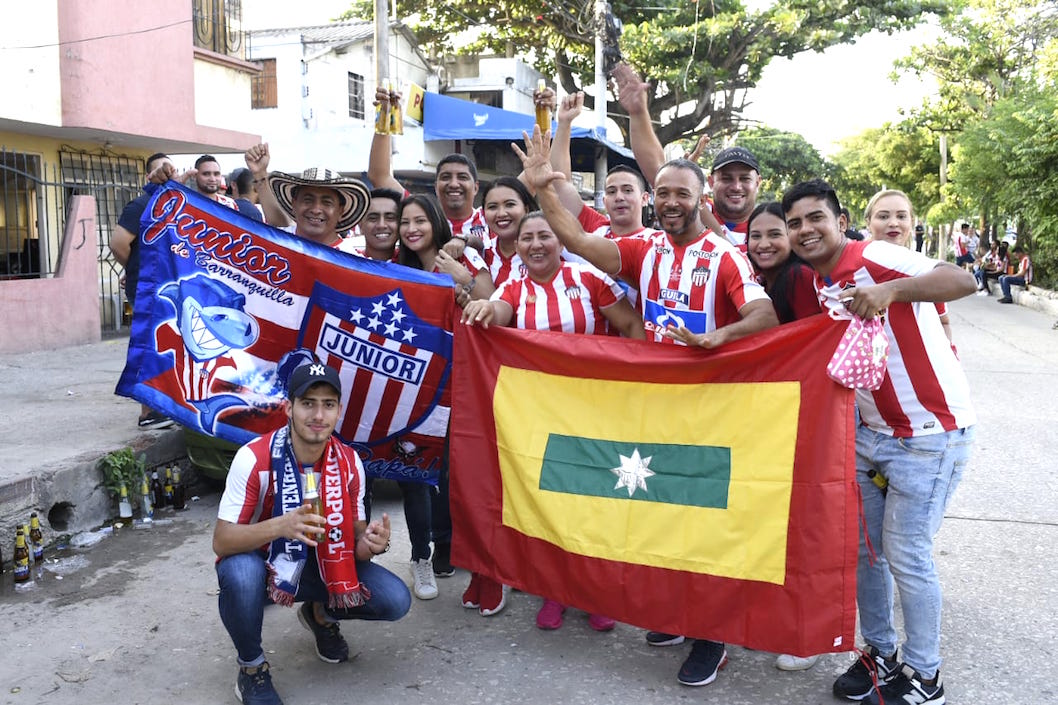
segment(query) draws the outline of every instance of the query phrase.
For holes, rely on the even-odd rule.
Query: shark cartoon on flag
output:
[[[242,444],[285,423],[286,380],[290,370],[307,361],[322,361],[338,369],[343,379],[343,415],[336,430],[341,439],[357,449],[370,476],[437,483],[449,416],[448,388],[452,355],[452,331],[455,318],[451,278],[352,255],[261,224],[172,182],[156,189],[140,223],[141,266],[127,362],[117,390],[169,416],[191,430]]]

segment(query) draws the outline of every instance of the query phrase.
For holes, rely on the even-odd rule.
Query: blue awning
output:
[[[531,132],[535,123],[534,116],[506,110],[426,91],[424,98],[423,113],[424,140],[428,141],[447,140],[491,140],[507,142],[521,142],[523,132]],[[591,169],[578,169],[578,165],[586,162],[584,152],[593,152],[597,144],[607,148],[609,166],[628,164],[638,169],[631,151],[608,140],[599,128],[586,128],[574,126],[571,131],[571,149],[575,169],[591,171]]]

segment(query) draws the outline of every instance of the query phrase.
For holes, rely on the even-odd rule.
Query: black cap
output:
[[[314,362],[299,366],[291,373],[288,382],[288,393],[290,398],[298,398],[303,396],[311,386],[320,383],[325,383],[331,386],[341,395],[341,383],[340,378],[336,370],[321,363]]]
[[[749,150],[743,147],[734,146],[726,148],[720,151],[715,158],[711,168],[713,172],[727,165],[737,163],[745,164],[754,170],[759,172],[759,167],[758,162],[754,154]]]

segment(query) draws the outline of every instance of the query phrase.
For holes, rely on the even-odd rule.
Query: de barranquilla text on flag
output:
[[[522,330],[460,327],[456,332],[451,443],[451,498],[453,525],[452,562],[525,591],[648,629],[739,644],[757,649],[803,656],[854,648],[858,497],[854,469],[854,393],[828,379],[825,367],[845,328],[821,315],[748,337],[713,351],[614,338]]]
[[[342,383],[342,414],[335,432],[342,441],[357,448],[369,476],[437,483],[450,411],[448,383],[452,366],[452,330],[455,312],[451,278],[352,255],[262,224],[171,181],[155,189],[143,216],[139,235],[140,269],[127,363],[116,392],[137,399],[192,430],[241,444],[286,424],[287,377],[296,366],[317,360],[337,369]]]

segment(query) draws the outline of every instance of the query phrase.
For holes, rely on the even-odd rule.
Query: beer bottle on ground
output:
[[[153,509],[161,510],[165,505],[165,493],[163,485],[159,477],[158,470],[152,471],[151,488],[153,499]]]
[[[119,518],[125,520],[131,520],[132,516],[132,509],[128,494],[128,490],[123,482],[120,487],[119,508]]]
[[[13,564],[14,572],[14,580],[16,583],[27,582],[30,578],[30,567],[29,565],[30,555],[22,528],[18,528],[16,534]]]
[[[38,563],[43,561],[43,536],[37,512],[32,512],[30,524],[30,542],[32,550],[32,555],[34,562]]]
[[[166,474],[164,488],[165,492],[166,504],[171,506],[173,502],[172,465],[166,469]]]
[[[175,510],[181,510],[185,509],[186,503],[186,489],[181,480],[181,475],[179,466],[175,466],[173,474],[173,506]]]
[[[321,500],[316,483],[315,474],[311,468],[305,473],[304,494],[303,500],[311,504],[313,513],[324,517]],[[324,535],[321,530],[314,538],[318,541],[323,541]]]
[[[141,485],[140,492],[141,498],[142,518],[145,520],[153,520],[154,513],[151,495],[151,489],[147,479],[146,474],[141,477]]]

